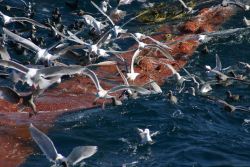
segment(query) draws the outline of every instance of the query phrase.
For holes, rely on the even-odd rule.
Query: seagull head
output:
[[[107,91],[103,89],[102,89],[98,91],[96,95],[98,98],[105,98],[107,95],[108,91]]]
[[[132,81],[134,81],[139,74],[140,73],[127,73],[127,78]]]
[[[98,56],[104,57],[108,57],[110,55],[108,54],[107,53],[104,49],[98,49],[97,52]]]
[[[67,164],[67,160],[63,155],[59,154],[57,154],[57,156],[55,160],[55,164],[59,166],[64,166],[62,167],[67,166],[65,167],[69,166]]]
[[[203,42],[206,41],[207,37],[207,35],[199,35],[198,40],[199,42]]]
[[[245,5],[245,7],[244,5],[245,11],[249,11],[250,10],[250,6],[249,5]]]
[[[142,42],[139,42],[138,48],[140,49],[144,49],[146,46],[146,44]]]
[[[141,33],[135,33],[136,38],[139,40],[143,39],[144,36],[146,36]]]
[[[10,17],[6,15],[1,12],[0,13],[1,17],[2,16],[4,24],[6,24],[10,22],[11,21],[11,17]]]
[[[202,86],[200,92],[204,94],[212,90],[212,87],[208,84],[204,84],[206,85]]]
[[[89,49],[90,54],[91,52],[97,54],[98,50],[98,48],[96,44],[92,45],[91,45]]]
[[[144,133],[149,134],[150,132],[148,128],[147,127],[144,131]]]
[[[210,71],[212,70],[211,66],[207,65],[205,65],[205,68]]]

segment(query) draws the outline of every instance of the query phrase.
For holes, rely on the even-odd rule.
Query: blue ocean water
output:
[[[85,166],[114,167],[118,167],[123,165],[129,166],[145,167],[188,166],[250,166],[250,124],[243,121],[250,118],[249,112],[238,111],[231,113],[227,112],[215,103],[203,98],[185,93],[179,94],[175,91],[174,92],[178,99],[178,104],[174,105],[169,102],[165,96],[169,89],[174,90],[174,83],[170,80],[166,79],[162,94],[146,96],[135,100],[126,100],[122,106],[109,106],[104,110],[96,108],[96,109],[85,110],[63,115],[56,122],[54,127],[49,131],[48,135],[54,142],[56,147],[61,154],[68,155],[74,147],[81,145],[94,145],[98,146],[98,152],[92,157],[86,160]],[[204,69],[200,68],[207,64],[213,67],[215,64],[215,54],[219,55],[221,59],[223,67],[234,65],[239,61],[250,62],[250,50],[249,31],[243,31],[243,32],[227,36],[216,38],[200,47],[186,68],[192,73],[205,77]],[[230,90],[244,96],[244,99],[238,102],[234,102],[235,105],[250,106],[250,87],[238,83],[228,87],[223,87],[215,86],[211,95],[224,99],[226,90]],[[40,7],[38,10],[41,14],[48,15],[54,7],[60,7],[62,14],[66,14],[70,11],[63,5],[64,1],[35,0]],[[50,166],[51,164],[37,147],[35,154],[31,155],[28,159],[22,166],[29,167],[39,167]],[[154,143],[150,145],[140,145],[140,139],[135,128],[149,128],[152,132],[159,131],[160,133],[153,137]],[[239,12],[230,20],[222,26],[222,29],[235,28],[244,26],[241,21],[243,16],[250,18],[250,13]],[[200,51],[206,44],[211,52],[206,55],[201,54]],[[86,1],[80,1],[86,9],[91,5]],[[67,16],[66,23],[74,16]],[[130,10],[133,11],[137,7],[133,6]]]

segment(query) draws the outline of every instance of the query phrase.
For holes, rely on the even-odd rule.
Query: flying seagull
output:
[[[70,154],[66,157],[58,153],[54,145],[54,144],[48,136],[39,130],[32,124],[30,124],[29,129],[31,136],[36,143],[45,155],[47,159],[51,162],[52,162],[57,166],[63,166],[67,167],[69,166],[73,166],[77,164],[83,160],[88,158],[95,154],[97,151],[97,146],[79,146],[74,148]]]
[[[168,59],[174,61],[174,59],[167,50],[168,49],[170,49],[169,47],[165,46],[161,46],[164,44],[160,44],[160,42],[153,44],[155,43],[151,44],[147,44],[139,40],[141,40],[144,36],[143,35],[139,33],[140,34],[135,34],[135,35],[131,33],[128,33],[128,35],[130,35],[138,44],[138,48],[142,50],[142,49],[146,49],[146,48],[150,49],[152,48],[160,51],[162,55],[166,57]],[[155,42],[156,42],[156,40],[152,41]],[[153,40],[153,38],[150,39]],[[165,48],[167,47],[167,49]]]
[[[84,69],[84,67],[76,65],[66,66],[56,66],[48,67],[40,69],[34,68],[29,68],[23,65],[13,61],[0,60],[0,66],[16,70],[22,74],[19,79],[20,80],[27,83],[30,86],[34,86],[36,89],[39,85],[39,89],[45,89],[47,88],[54,83],[60,83],[61,81],[61,76],[68,75],[81,74]]]
[[[51,55],[53,54],[48,53],[47,49],[43,49],[36,45],[31,41],[20,36],[14,33],[3,27],[3,30],[5,34],[17,42],[21,44],[28,49],[33,51],[36,52],[36,60],[47,60],[47,61],[56,59],[58,57],[56,56]]]
[[[85,68],[83,72],[83,74],[88,76],[93,82],[97,90],[96,97],[95,101],[100,98],[113,98],[115,97],[108,94],[114,93],[118,91],[130,89],[134,90],[142,94],[147,95],[151,93],[150,91],[144,88],[130,85],[119,85],[114,87],[109,90],[107,90],[103,89],[95,73],[91,70],[87,68]]]

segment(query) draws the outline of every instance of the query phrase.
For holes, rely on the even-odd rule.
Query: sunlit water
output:
[[[56,121],[55,125],[47,135],[54,141],[56,147],[61,154],[68,155],[75,146],[84,145],[94,145],[98,146],[98,152],[92,157],[86,160],[86,166],[121,166],[126,164],[126,166],[152,166],[157,167],[174,166],[249,166],[250,162],[250,124],[244,123],[244,119],[250,119],[249,113],[238,111],[231,113],[224,111],[221,107],[214,103],[198,96],[192,96],[186,93],[178,94],[174,91],[179,101],[177,105],[170,104],[166,97],[166,92],[171,89],[174,89],[173,82],[167,80],[163,87],[164,93],[157,95],[146,96],[139,99],[125,101],[124,105],[116,107],[108,106],[105,110],[97,109],[85,110],[73,113],[63,115]],[[203,68],[206,63],[213,67],[215,63],[215,54],[219,55],[221,59],[223,67],[233,65],[240,61],[250,62],[250,53],[249,32],[246,31],[241,34],[237,34],[222,38],[213,40],[206,44],[210,50],[209,55],[203,55],[199,52],[203,46],[200,47],[193,57],[187,67],[189,71],[205,78],[206,76]],[[215,87],[211,95],[224,99],[226,90],[243,95],[244,99],[234,104],[238,105],[249,106],[250,92],[249,86],[240,84],[236,84],[228,87]],[[48,15],[54,7],[62,7],[62,12],[69,21],[72,16],[66,14],[70,11],[64,7],[63,2],[51,2],[47,1],[39,1],[40,8],[36,10],[44,15]],[[46,159],[37,146],[36,153],[30,156],[23,166],[28,167],[39,166],[43,167],[52,165]],[[149,128],[152,132],[159,131],[158,135],[153,137],[154,143],[150,145],[140,145],[140,139],[135,128]],[[235,16],[223,26],[223,29],[241,27],[243,27],[241,20],[244,15],[250,18],[250,13],[241,13]],[[87,9],[90,5],[85,2],[81,2]]]

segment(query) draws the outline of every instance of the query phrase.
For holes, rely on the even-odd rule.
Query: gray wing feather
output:
[[[57,151],[53,143],[49,137],[35,127],[31,124],[30,125],[29,130],[33,139],[37,144],[44,154],[46,155],[47,159],[48,159],[53,162],[56,160],[58,153],[57,155]]]
[[[103,89],[100,84],[98,79],[95,73],[87,68],[84,69],[84,74],[91,78],[91,79],[94,83],[96,87],[97,90],[102,90]]]
[[[125,85],[118,85],[120,86],[116,86],[111,89],[107,92],[107,94],[110,93],[114,93],[114,92],[126,89],[131,89],[138,92],[142,94],[150,94],[151,92],[150,91],[146,89],[141,87],[135,86],[129,85],[131,86]]]
[[[0,60],[0,66],[2,66],[8,68],[14,69],[22,73],[26,74],[29,70],[26,66],[23,66],[23,65],[13,61],[4,60]]]
[[[31,19],[24,17],[12,17],[12,22],[16,22],[14,21],[21,22],[28,22],[37,26],[45,29],[50,29],[48,27],[32,19]]]
[[[77,148],[76,146],[68,156],[67,159],[68,163],[74,165],[85,159],[90,157],[96,153],[97,151],[97,146],[78,146]]]
[[[27,47],[32,49],[36,51],[37,52],[42,49],[29,40],[22,37],[12,32],[5,28],[3,28],[4,33],[10,37],[14,40],[26,46]]]
[[[114,22],[113,22],[109,16],[105,13],[92,1],[91,0],[92,5],[101,13],[108,19],[113,26],[115,26]]]

